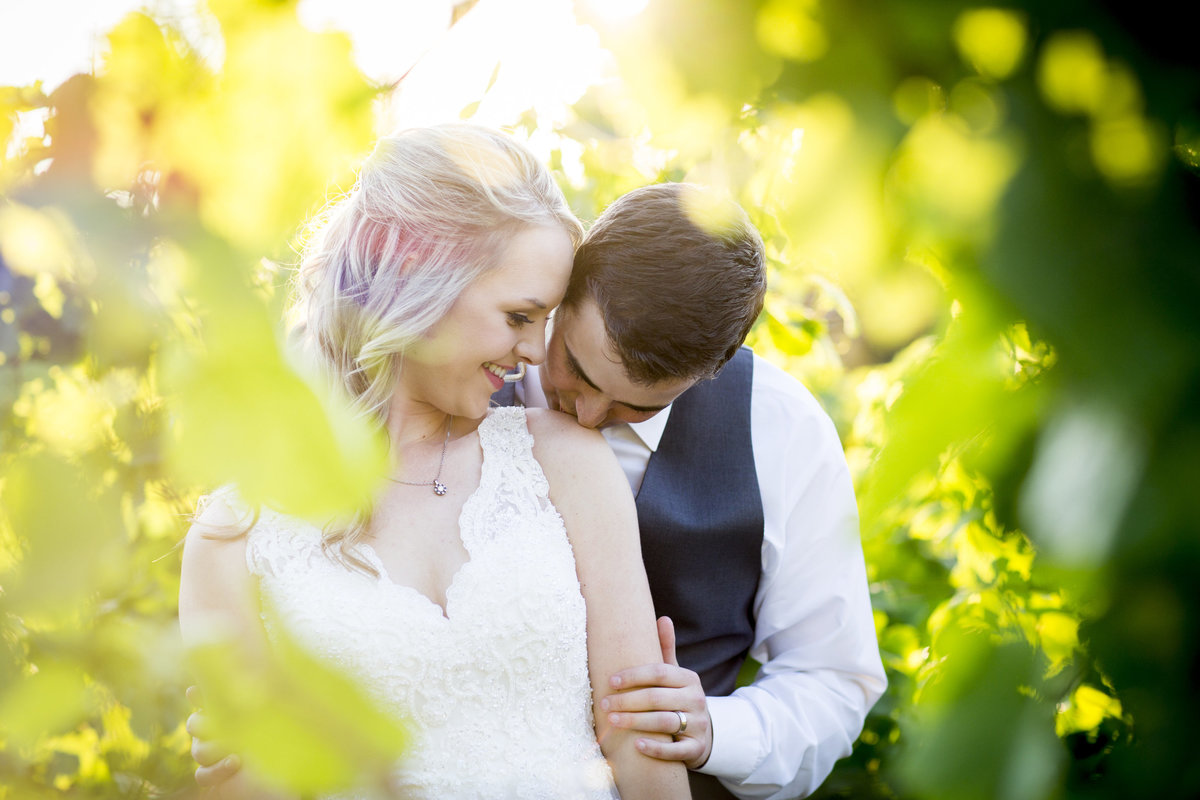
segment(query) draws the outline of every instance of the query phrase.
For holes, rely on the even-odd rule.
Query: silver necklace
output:
[[[434,495],[443,496],[447,493],[447,487],[440,479],[450,435],[453,417],[449,416],[447,424],[446,433],[437,470],[432,480],[420,482],[413,482],[400,480],[389,476],[389,480],[401,484],[413,486],[432,486]]]

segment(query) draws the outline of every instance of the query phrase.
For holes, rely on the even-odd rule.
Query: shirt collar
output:
[[[629,424],[630,429],[638,436],[651,452],[655,452],[661,440],[673,405],[669,405],[649,419],[641,422]]]

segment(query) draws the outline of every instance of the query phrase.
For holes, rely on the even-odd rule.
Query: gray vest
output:
[[[751,352],[744,347],[714,380],[699,383],[676,399],[657,451],[652,454],[637,499],[643,554],[657,615],[669,615],[675,623],[679,662],[698,673],[708,695],[727,695],[734,689],[738,671],[754,638],[753,602],[761,573],[761,553],[764,519],[752,448],[750,424],[750,393],[753,363]]]
[[[743,347],[714,380],[701,382],[675,400],[660,445],[651,457],[636,500],[644,559],[656,614],[671,616],[676,629],[678,663],[698,673],[708,696],[730,695],[754,637],[753,603],[760,579],[764,516],[752,449],[750,408],[753,362],[752,352]],[[714,778],[689,771],[693,799],[734,797]]]

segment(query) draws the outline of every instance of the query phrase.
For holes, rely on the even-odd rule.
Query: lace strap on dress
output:
[[[544,499],[548,497],[549,485],[539,463],[534,458],[532,450],[534,439],[528,428],[525,407],[494,408],[480,425],[478,431],[484,456],[482,485],[505,485],[510,489],[529,489],[538,497]]]
[[[526,419],[526,408],[519,406],[493,408],[480,424],[478,430],[485,453],[502,452],[513,454],[532,448],[533,438],[528,429]]]

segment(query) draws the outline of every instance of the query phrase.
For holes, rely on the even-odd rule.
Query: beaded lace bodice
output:
[[[304,644],[357,677],[380,704],[406,720],[414,740],[394,773],[402,797],[430,798],[612,798],[611,775],[595,741],[585,635],[585,609],[576,574],[573,553],[561,519],[548,497],[548,483],[531,450],[533,441],[522,408],[495,409],[477,428],[483,453],[480,485],[463,506],[460,518],[461,539],[469,557],[446,590],[446,612],[415,589],[393,583],[372,547],[360,545],[359,554],[379,572],[378,578],[346,568],[322,553],[318,527],[265,509],[247,541],[247,564],[284,626]]]

